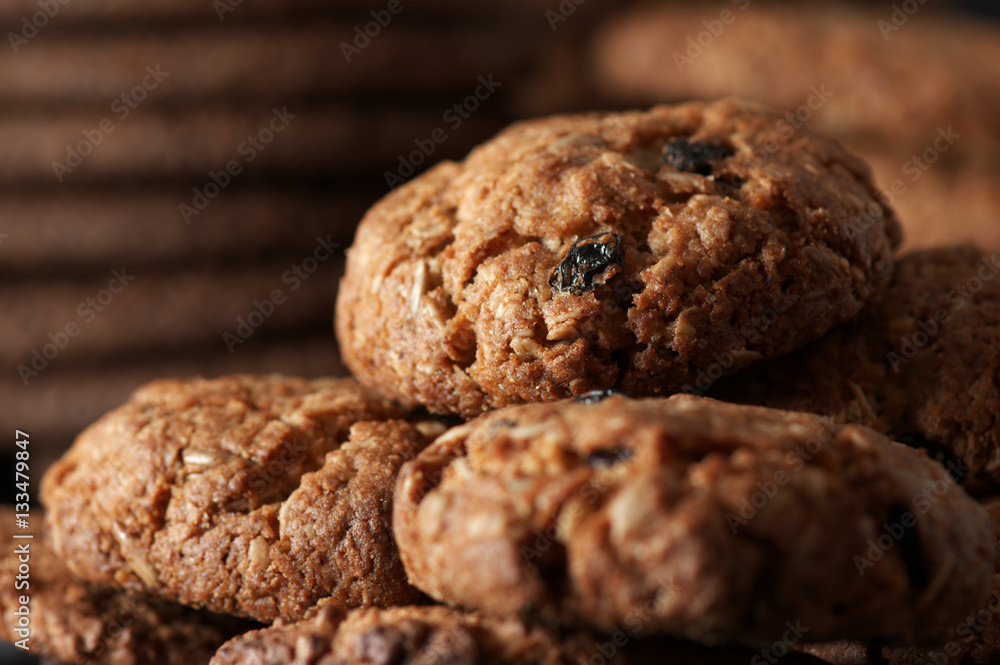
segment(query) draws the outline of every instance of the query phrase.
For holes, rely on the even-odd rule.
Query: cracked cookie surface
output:
[[[556,630],[533,626],[513,617],[494,617],[477,613],[467,613],[441,606],[369,608],[345,612],[322,603],[310,618],[296,623],[277,625],[241,635],[221,647],[209,665],[411,665],[592,665],[597,662],[618,665],[641,665],[674,662],[707,665],[743,665],[752,659],[754,651],[738,648],[711,648],[696,644],[667,639],[638,639],[632,634],[603,635],[576,630]],[[805,655],[790,654],[781,660],[788,665],[806,665],[820,662]]]
[[[14,509],[5,507],[0,510],[0,538],[12,546],[0,561],[0,639],[13,643],[24,637],[14,632],[22,597],[29,597],[30,638],[27,643],[31,652],[66,663],[87,663],[93,665],[187,665],[208,660],[225,641],[260,624],[197,610],[159,599],[131,595],[76,579],[52,550],[46,534],[35,531],[31,539],[14,540]],[[15,550],[15,545],[28,548],[27,560]],[[30,570],[26,574],[18,570],[26,562]],[[35,521],[42,517],[37,509],[32,516]]]
[[[841,326],[819,341],[787,357],[763,363],[720,381],[708,394],[723,400],[820,413],[841,421],[867,424],[902,442],[923,448],[948,466],[963,487],[978,496],[1000,493],[1000,327],[1000,252],[985,252],[971,246],[954,246],[911,253],[898,260],[894,277],[881,302],[871,306],[855,321]]]
[[[808,630],[808,639],[871,639],[912,643],[946,639],[956,624],[984,599],[996,556],[990,521],[982,508],[951,482],[945,470],[922,454],[860,426],[838,426],[819,416],[728,404],[691,396],[637,400],[612,395],[601,399],[516,406],[494,411],[444,434],[401,470],[395,495],[394,531],[410,581],[439,601],[496,613],[562,623],[583,622],[607,631],[630,627],[636,612],[646,611],[643,634],[663,632],[699,640],[740,640],[752,645],[779,638],[791,622]],[[870,544],[883,542],[887,528],[900,535],[872,554]]]
[[[391,500],[396,471],[429,441],[416,426],[399,420],[405,414],[346,379],[307,380],[274,375],[156,381],[138,389],[130,400],[89,427],[44,477],[41,496],[55,548],[75,573],[84,578],[193,605],[265,621],[298,618],[321,598],[330,597],[347,607],[412,603],[420,594],[406,583],[391,533]]]
[[[467,416],[510,404],[554,400],[615,387],[633,396],[667,394],[697,383],[701,375],[735,371],[761,358],[784,355],[854,315],[887,284],[900,231],[893,213],[878,206],[867,167],[830,140],[780,126],[777,116],[749,103],[727,100],[623,113],[564,116],[518,123],[472,152],[463,163],[445,162],[386,196],[370,210],[359,226],[338,297],[336,327],[345,362],[361,382],[402,403]]]

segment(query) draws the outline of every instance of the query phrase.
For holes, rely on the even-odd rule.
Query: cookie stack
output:
[[[389,194],[368,211],[357,231],[339,291],[335,324],[344,362],[357,378],[308,380],[268,374],[154,381],[85,430],[42,482],[47,527],[37,546],[51,548],[67,569],[50,593],[71,610],[99,595],[155,608],[124,638],[101,617],[87,640],[66,620],[36,627],[35,640],[57,659],[99,661],[109,649],[128,657],[147,624],[162,644],[168,610],[177,613],[176,630],[200,646],[240,630],[227,615],[269,624],[233,638],[217,649],[213,665],[372,663],[610,663],[865,662],[872,644],[893,662],[994,658],[993,629],[957,630],[989,610],[991,589],[998,594],[996,522],[968,491],[987,495],[995,482],[991,369],[970,362],[984,347],[993,298],[969,285],[961,330],[928,332],[923,317],[940,304],[926,285],[952,278],[976,250],[954,249],[893,261],[901,236],[895,213],[880,203],[867,166],[836,143],[804,130],[782,131],[775,114],[753,103],[729,99],[624,113],[560,116],[513,125],[458,163],[444,162]],[[910,358],[920,390],[878,368],[886,337],[908,327],[957,346]],[[954,388],[972,373],[978,378],[970,400]],[[963,474],[942,465],[957,459],[973,470]]]
[[[548,113],[577,103],[579,84],[553,79],[568,47],[563,39],[587,23],[581,18],[552,39],[537,0],[475,7],[449,0],[380,8],[305,0],[285,2],[46,2],[26,0],[0,6],[14,53],[0,61],[0,182],[0,291],[2,362],[0,425],[33,432],[37,468],[46,468],[88,423],[126,398],[138,385],[160,376],[280,371],[310,376],[344,374],[328,325],[346,247],[363,212],[390,188],[445,157],[459,157],[521,113]],[[3,469],[13,456],[3,451]]]

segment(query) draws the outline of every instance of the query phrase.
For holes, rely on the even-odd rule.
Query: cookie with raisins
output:
[[[867,166],[829,140],[792,128],[763,108],[733,99],[621,113],[562,116],[518,123],[475,150],[461,163],[445,162],[386,196],[367,213],[357,232],[339,294],[336,327],[346,364],[363,383],[406,405],[469,416],[510,404],[554,400],[612,388],[637,396],[665,395],[690,388],[768,357],[785,355],[853,316],[887,286],[900,233],[894,213],[879,206]]]
[[[794,630],[798,642],[849,639],[906,645],[951,640],[957,624],[986,600],[997,554],[992,523],[984,510],[951,480],[946,470],[925,455],[859,425],[839,425],[815,415],[730,404],[688,395],[638,400],[599,393],[587,399],[506,407],[448,431],[401,468],[394,496],[393,532],[410,582],[437,600],[495,615],[646,635],[670,634],[708,643],[769,644]]]

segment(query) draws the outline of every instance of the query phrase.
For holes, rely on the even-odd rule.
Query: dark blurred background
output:
[[[813,86],[829,86],[832,96],[809,110],[806,127],[835,135],[870,160],[908,228],[911,247],[967,238],[1000,247],[1000,118],[1000,33],[991,25],[999,6],[986,0],[782,4],[757,0],[708,3],[642,3],[593,0],[509,0],[505,2],[297,0],[11,0],[0,5],[5,44],[0,47],[0,427],[0,501],[11,502],[15,429],[30,433],[32,488],[80,429],[120,402],[139,384],[159,376],[274,371],[310,376],[343,374],[330,324],[337,283],[356,223],[373,202],[440,159],[456,159],[512,121],[532,116],[736,94],[759,98],[790,111],[809,104]],[[951,125],[961,137],[914,178],[907,161],[933,145],[939,130]],[[906,192],[891,194],[896,179]]]

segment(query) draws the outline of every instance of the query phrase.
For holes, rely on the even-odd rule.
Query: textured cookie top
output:
[[[817,416],[729,404],[688,396],[640,400],[615,397],[519,406],[496,411],[446,433],[402,469],[396,489],[394,531],[411,582],[438,600],[497,613],[537,615],[544,620],[584,621],[610,631],[629,624],[639,607],[645,614],[644,633],[670,632],[696,639],[771,641],[788,629],[787,622],[806,627],[811,640],[846,638],[923,642],[945,637],[984,598],[996,556],[989,519],[935,462],[864,427],[839,427]]]
[[[848,422],[858,422],[874,426],[898,440],[927,449],[944,461],[966,489],[980,495],[1000,492],[1000,296],[1000,254],[964,245],[912,253],[900,259],[882,304],[869,307],[861,318],[830,333],[823,339],[786,358],[761,364],[720,382],[710,393],[722,399],[821,413]]]
[[[15,516],[13,508],[4,507],[0,509],[0,538],[6,545],[0,564],[0,639],[12,643],[22,639],[14,630],[19,624],[20,598],[29,596],[30,638],[27,643],[31,652],[66,663],[89,663],[104,665],[188,665],[206,661],[226,639],[257,626],[250,622],[196,610],[162,600],[130,595],[82,581],[74,577],[51,548],[47,538],[37,528],[32,539],[13,539]],[[32,510],[32,520],[41,520],[41,512]],[[27,574],[19,570],[25,562],[30,570]]]
[[[306,380],[276,376],[157,381],[138,389],[131,399],[87,429],[44,477],[42,492],[55,547],[79,576],[267,622],[279,616],[295,619],[322,597],[331,596],[346,606],[413,602],[419,594],[406,584],[390,531],[392,489],[398,467],[426,444],[423,434],[410,424],[389,420],[404,415],[385,402],[363,392],[352,380]]]
[[[359,227],[339,294],[336,325],[346,363],[362,382],[401,402],[468,416],[512,403],[553,400],[613,386],[635,396],[669,393],[745,366],[758,358],[783,355],[854,315],[887,284],[899,231],[895,216],[877,205],[866,166],[832,142],[781,124],[778,117],[751,104],[729,101],[657,107],[645,112],[554,117],[516,124],[471,153],[462,164],[444,163],[387,196],[370,210]]]
[[[736,648],[714,648],[666,639],[636,639],[634,635],[622,633],[605,636],[578,631],[552,630],[530,625],[517,618],[467,613],[441,606],[354,610],[345,616],[343,611],[322,603],[319,609],[310,619],[290,624],[281,624],[241,635],[221,647],[209,665],[370,665],[591,665],[596,662],[614,665],[649,665],[671,662],[707,665],[744,665],[755,655],[752,651]],[[781,661],[791,665],[802,665],[821,662],[800,654],[790,654]]]

